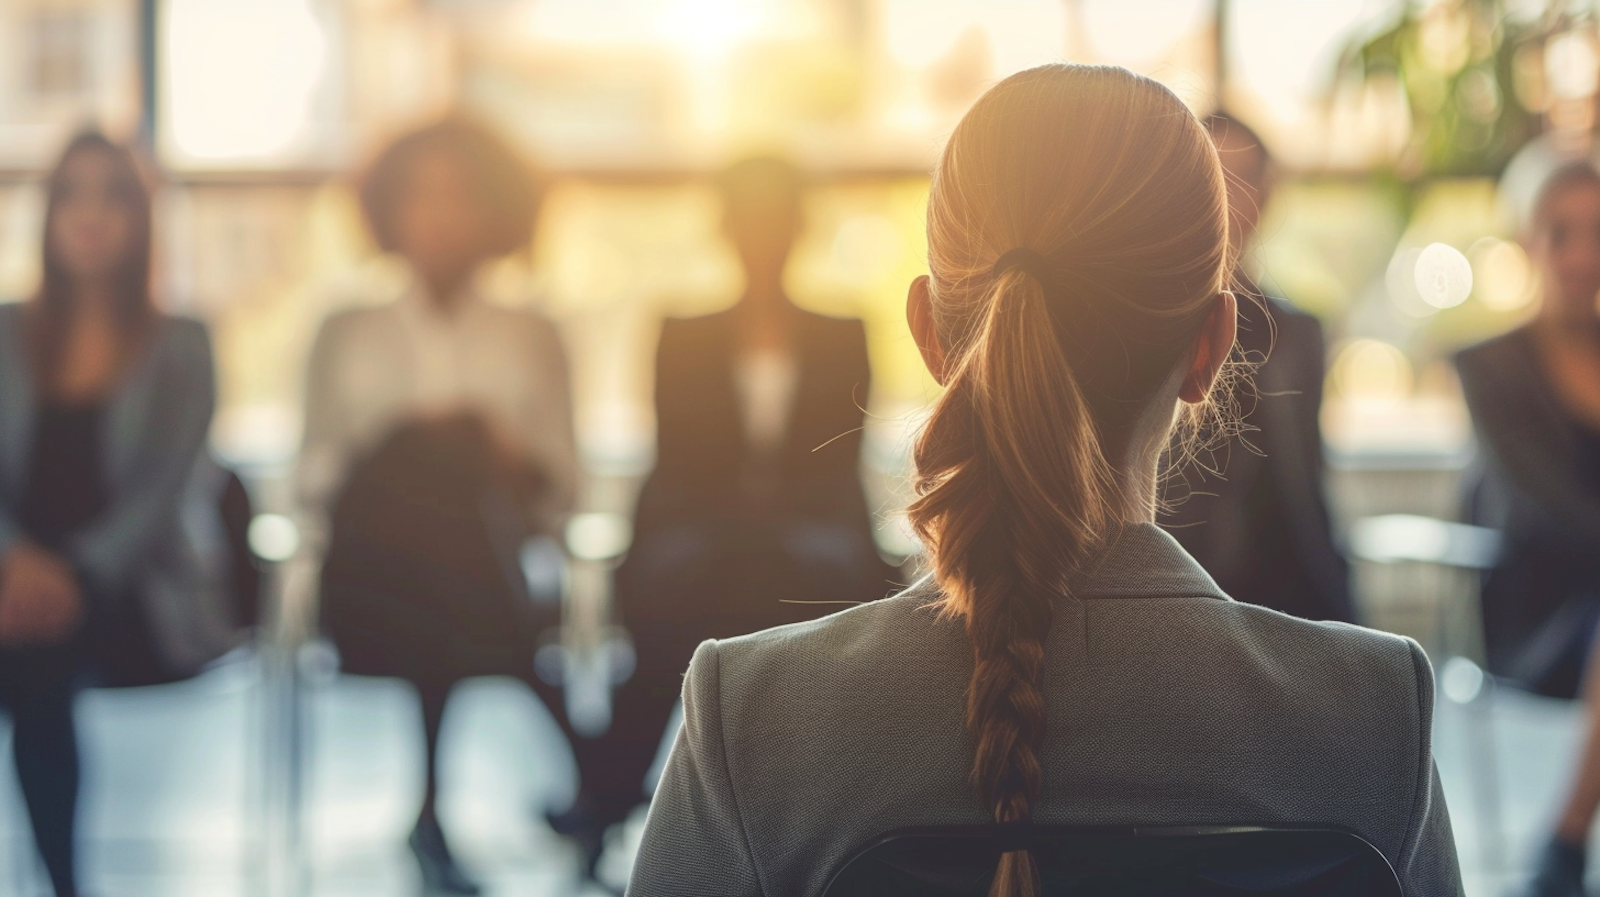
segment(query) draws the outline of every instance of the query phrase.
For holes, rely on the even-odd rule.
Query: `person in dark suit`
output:
[[[1543,295],[1537,315],[1529,323],[1458,353],[1455,361],[1480,448],[1469,509],[1475,521],[1495,526],[1503,533],[1503,552],[1480,592],[1489,670],[1542,694],[1567,697],[1583,694],[1589,716],[1587,740],[1572,789],[1526,894],[1530,897],[1575,897],[1582,894],[1586,847],[1600,799],[1600,665],[1592,664],[1594,639],[1600,630],[1600,427],[1600,320],[1595,303],[1600,290],[1600,173],[1587,160],[1556,169],[1541,186],[1523,242],[1539,274]]]
[[[1254,367],[1253,376],[1230,384],[1244,424],[1241,433],[1177,470],[1171,478],[1167,496],[1173,510],[1162,522],[1231,597],[1308,619],[1356,622],[1346,560],[1334,542],[1324,492],[1324,460],[1319,420],[1324,380],[1324,340],[1320,323],[1282,299],[1267,296],[1241,271],[1234,289],[1240,293],[1237,356],[1243,367]],[[1270,193],[1272,159],[1256,134],[1240,121],[1220,111],[1204,119],[1228,176],[1230,239],[1238,247],[1248,246]]]
[[[665,321],[656,357],[657,463],[638,500],[635,543],[616,580],[617,612],[634,639],[637,671],[615,692],[613,726],[600,738],[576,745],[583,784],[579,802],[560,824],[569,830],[585,826],[590,842],[644,799],[643,783],[679,693],[683,670],[698,642],[805,619],[888,594],[897,571],[876,553],[869,510],[859,477],[861,433],[871,378],[863,324],[804,311],[788,300],[782,274],[802,225],[803,177],[790,163],[773,158],[754,158],[733,165],[720,177],[725,234],[738,253],[746,276],[745,294],[732,309],[704,317]]]

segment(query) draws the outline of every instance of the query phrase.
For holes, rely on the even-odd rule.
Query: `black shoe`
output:
[[[1586,861],[1585,848],[1552,839],[1541,852],[1533,877],[1523,888],[1513,893],[1518,897],[1585,897],[1584,880]]]
[[[481,885],[468,876],[455,860],[448,846],[441,828],[435,818],[420,820],[408,839],[409,846],[417,861],[426,893],[435,894],[462,895],[478,895],[482,893]]]

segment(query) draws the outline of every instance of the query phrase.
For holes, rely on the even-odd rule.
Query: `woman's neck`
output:
[[[1123,464],[1116,470],[1120,519],[1126,523],[1155,522],[1158,504],[1160,456],[1166,444],[1165,440],[1153,447],[1147,444],[1129,448],[1123,455]]]
[[[1122,517],[1126,523],[1155,523],[1158,504],[1159,478],[1157,460],[1152,458],[1131,469],[1123,483],[1124,506]]]
[[[102,293],[77,290],[72,293],[66,316],[58,321],[47,362],[49,368],[41,373],[40,387],[45,395],[53,399],[75,402],[100,399],[114,389],[117,381],[136,349],[136,344],[143,335],[128,331],[131,322],[120,320],[112,298]]]
[[[75,315],[96,315],[109,313],[115,306],[117,298],[117,292],[111,281],[97,280],[75,283],[67,294],[70,308]]]
[[[427,282],[424,287],[424,293],[428,307],[439,313],[448,315],[458,309],[463,301],[465,291],[460,281],[444,283]]]
[[[414,274],[429,307],[442,313],[452,312],[460,306],[468,293],[472,284],[475,268],[469,268],[465,270],[440,272],[424,270],[421,266],[415,266]]]
[[[749,283],[740,304],[741,308],[755,313],[786,310],[791,304],[780,280],[760,279]]]
[[[1569,347],[1591,347],[1600,348],[1600,316],[1569,317],[1557,314],[1545,314],[1535,318],[1534,330],[1541,341],[1547,344]]]
[[[1121,514],[1125,522],[1155,523],[1159,506],[1162,460],[1172,444],[1180,406],[1177,396],[1177,380],[1169,378],[1169,382],[1165,385],[1134,427],[1132,435],[1123,443],[1127,448],[1121,452],[1122,465],[1118,469],[1122,505]],[[1117,453],[1107,451],[1108,459],[1117,459]]]

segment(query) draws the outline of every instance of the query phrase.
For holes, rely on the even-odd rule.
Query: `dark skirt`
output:
[[[1501,565],[1484,576],[1481,597],[1488,670],[1518,686],[1541,695],[1569,699],[1579,695],[1600,621],[1600,571],[1594,571],[1589,560],[1546,549],[1511,547]]]

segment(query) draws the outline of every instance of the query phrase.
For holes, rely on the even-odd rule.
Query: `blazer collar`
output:
[[[0,496],[17,497],[21,492],[32,446],[36,399],[32,375],[27,363],[21,306],[0,306]],[[104,464],[112,483],[122,483],[130,473],[139,448],[147,434],[144,424],[149,418],[149,409],[157,397],[163,359],[168,350],[164,343],[170,336],[170,318],[157,314],[148,341],[107,398]]]
[[[1082,572],[1067,579],[1066,594],[1073,599],[1146,598],[1204,598],[1232,601],[1207,572],[1180,545],[1169,533],[1152,523],[1143,522],[1126,525],[1113,535],[1099,556]],[[906,589],[906,594],[924,596],[931,599],[938,597],[938,586],[930,573]]]
[[[148,339],[107,398],[107,429],[104,436],[106,471],[112,483],[124,483],[131,477],[139,448],[152,436],[149,430],[152,406],[157,402],[162,371],[169,347],[164,344],[172,336],[171,319],[157,314],[152,322]]]
[[[1126,525],[1113,535],[1099,557],[1082,572],[1068,580],[1069,593],[1080,598],[1130,598],[1203,597],[1231,601],[1213,579],[1180,545],[1173,536],[1152,523],[1142,522]]]

